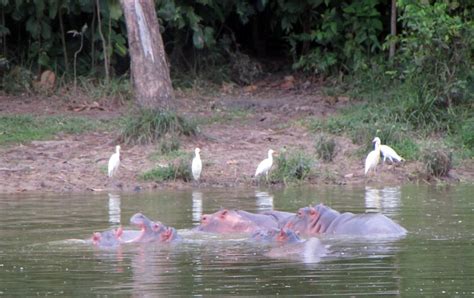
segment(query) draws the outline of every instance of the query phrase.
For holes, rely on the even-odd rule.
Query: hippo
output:
[[[170,242],[176,240],[180,238],[177,233],[176,229],[169,227],[165,225],[160,222],[156,222],[152,221],[145,216],[141,213],[137,213],[131,217],[130,222],[135,225],[139,226],[141,229],[140,234],[133,238],[127,240],[126,242],[152,242],[156,241],[161,242]]]
[[[267,211],[260,213],[262,214],[274,217],[274,219],[278,222],[278,226],[279,228],[283,227],[290,218],[295,215],[295,213],[280,211],[274,210],[270,210],[272,211]]]
[[[313,207],[311,206],[299,209],[298,213],[288,220],[284,227],[294,230],[304,236],[313,236],[322,234],[343,235],[349,235],[369,237],[374,236],[383,236],[394,237],[406,235],[407,231],[402,227],[384,215],[378,213],[354,214],[349,212],[341,213],[322,204],[319,204]]]
[[[282,228],[280,229],[258,230],[252,234],[250,238],[255,241],[260,242],[272,244],[278,244],[278,245],[294,243],[302,242],[303,241],[293,230],[289,229],[284,229]]]
[[[252,234],[251,239],[253,241],[272,245],[270,249],[264,253],[264,255],[271,258],[288,259],[293,259],[302,261],[306,263],[312,263],[319,262],[323,256],[327,255],[328,251],[325,245],[318,239],[313,237],[313,238],[303,240],[298,236],[296,232],[290,229],[280,228],[281,229],[260,230]]]
[[[256,214],[240,210],[234,210],[222,209],[212,214],[204,214],[201,219],[201,224],[194,229],[198,231],[217,233],[252,233],[261,229],[269,229],[278,228],[278,223],[275,217],[263,214]]]
[[[130,220],[132,224],[139,226],[142,230],[125,230],[121,227],[100,232],[94,232],[91,239],[93,244],[101,248],[114,248],[124,243],[138,243],[157,242],[168,243],[181,238],[177,233],[176,229],[166,226],[160,222],[155,222],[150,220],[145,215],[138,213],[133,215]]]
[[[120,227],[116,229],[112,229],[101,232],[94,232],[91,240],[94,245],[99,247],[102,248],[115,248],[121,244],[121,242],[120,238],[123,232],[122,228]]]

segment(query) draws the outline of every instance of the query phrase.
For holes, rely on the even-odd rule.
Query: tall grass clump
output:
[[[141,109],[136,113],[126,118],[122,131],[119,138],[120,141],[127,144],[146,144],[155,142],[167,134],[174,135],[184,135],[188,136],[195,135],[198,129],[194,123],[192,123],[183,117],[176,114],[175,112],[162,110],[159,111],[147,109]]]
[[[122,77],[113,78],[107,82],[104,80],[99,80],[95,78],[91,77],[79,77],[79,89],[85,92],[87,96],[96,100],[101,99],[108,98],[112,98],[123,104],[123,103],[131,101],[132,97],[132,91],[133,89],[129,78],[125,76],[120,76]]]
[[[335,139],[325,134],[319,134],[316,138],[315,144],[315,148],[319,158],[327,162],[328,162],[332,161],[336,153],[336,144]]]
[[[271,180],[273,181],[282,182],[286,184],[294,182],[306,180],[310,176],[311,170],[315,163],[314,159],[309,155],[302,151],[297,150],[297,151],[284,152],[280,154],[276,157],[276,167],[272,170],[271,175]]]
[[[421,158],[424,167],[425,173],[428,177],[442,177],[447,176],[449,172],[452,167],[452,153],[445,148],[441,144],[435,143],[437,144],[429,144],[423,151]]]

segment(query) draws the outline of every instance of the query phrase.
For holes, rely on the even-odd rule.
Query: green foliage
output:
[[[33,78],[33,73],[29,70],[25,68],[19,66],[15,66],[6,75],[1,77],[1,88],[6,92],[11,94],[30,93],[33,91],[33,84],[32,86]]]
[[[158,182],[174,180],[182,180],[186,182],[191,181],[192,177],[190,166],[190,156],[186,155],[186,157],[181,157],[166,166],[158,166],[153,169],[142,174],[141,177],[143,180],[152,181],[158,181]]]
[[[325,134],[320,134],[316,136],[315,147],[317,155],[318,153],[319,158],[327,162],[328,162],[332,161],[336,153],[336,144],[335,139]]]
[[[140,109],[138,112],[128,117],[127,118],[119,138],[120,142],[128,144],[133,143],[143,144],[152,143],[158,140],[168,134],[184,135],[189,136],[197,134],[197,127],[183,117],[176,114],[175,112],[162,110],[157,111],[148,109]]]
[[[403,23],[404,29],[400,38],[400,53],[397,57],[401,67],[399,75],[419,88],[425,93],[417,99],[424,101],[426,109],[447,107],[464,102],[469,98],[468,92],[470,85],[474,84],[472,76],[472,52],[474,48],[474,22],[472,18],[472,6],[471,15],[455,14],[457,7],[453,7],[454,3],[437,1],[433,3],[411,0],[398,1],[402,11],[400,19]]]
[[[474,116],[466,120],[461,126],[460,131],[460,133],[461,139],[463,143],[469,150],[474,151]]]
[[[447,176],[449,171],[452,167],[452,153],[445,149],[439,142],[434,144],[430,144],[423,149],[423,153],[421,157],[421,161],[423,162],[425,173],[428,177],[440,177]]]
[[[42,140],[50,138],[59,133],[76,134],[82,133],[88,131],[93,131],[106,128],[105,124],[97,120],[87,118],[73,117],[61,117],[57,116],[51,117],[43,117],[28,115],[19,115],[15,116],[0,116],[0,144],[21,143],[36,140]]]
[[[276,168],[271,171],[271,180],[274,181],[282,182],[285,184],[306,180],[309,176],[311,172],[312,167],[314,166],[315,162],[313,158],[302,151],[294,151],[288,152],[284,151],[276,157]]]
[[[327,73],[334,69],[343,67],[352,71],[363,70],[367,69],[366,60],[381,49],[379,37],[383,29],[380,12],[376,9],[380,1],[376,0],[350,1],[303,1],[290,0],[279,2],[282,16],[282,28],[290,33],[288,39],[291,46],[291,50],[296,61],[293,67],[316,73]],[[292,29],[298,25],[303,28],[302,33]],[[301,46],[301,55],[298,55],[298,50]]]

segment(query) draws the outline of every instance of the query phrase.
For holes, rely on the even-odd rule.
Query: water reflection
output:
[[[108,208],[109,222],[111,226],[115,226],[120,225],[121,221],[121,199],[119,195],[110,193],[108,195],[109,198],[108,203]]]
[[[390,213],[400,208],[401,196],[400,186],[394,187],[387,187],[380,189],[367,186],[365,188],[365,206],[368,211],[387,213]]]
[[[175,192],[145,193],[107,197],[103,194],[57,195],[46,194],[42,196],[27,194],[0,196],[0,293],[10,297],[22,297],[54,295],[63,296],[186,296],[234,295],[245,296],[305,295],[324,296],[370,296],[397,295],[402,297],[425,296],[473,296],[472,281],[474,274],[472,242],[474,226],[472,191],[474,186],[455,186],[449,189],[417,186],[366,188],[324,188],[272,190],[271,194],[250,189],[242,191],[203,189],[199,192]],[[265,255],[267,247],[248,241],[248,237],[192,233],[190,228],[198,219],[202,212],[213,211],[223,206],[256,212],[274,207],[288,212],[314,202],[315,198],[343,210],[371,210],[384,213],[410,231],[406,238],[395,241],[356,239],[333,239],[326,237],[320,239],[328,248],[328,256],[315,263],[304,254],[295,259],[288,259],[286,250],[280,258]],[[123,214],[124,219],[141,210],[152,219],[178,226],[184,239],[175,246],[161,247],[148,244],[128,244],[111,251],[75,242],[57,243],[65,239],[90,237],[93,231],[108,229],[111,223],[117,224]],[[190,211],[189,197],[192,197],[192,215]]]
[[[255,195],[257,199],[256,202],[257,209],[260,211],[269,211],[273,210],[274,204],[274,197],[267,192],[256,191]]]
[[[192,195],[192,215],[193,225],[199,225],[200,223],[203,211],[202,202],[202,192],[193,190]]]

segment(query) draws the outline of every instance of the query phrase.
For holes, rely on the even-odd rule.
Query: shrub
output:
[[[314,161],[312,158],[302,151],[295,151],[291,152],[284,152],[278,155],[276,159],[276,168],[272,172],[271,177],[273,181],[283,182],[285,184],[296,181],[300,180],[304,180],[308,178],[314,163]]]
[[[320,135],[316,137],[316,140],[315,147],[319,158],[327,162],[332,161],[335,155],[336,143],[334,139],[324,134],[320,134]]]
[[[158,140],[167,134],[176,135],[184,135],[188,136],[197,134],[197,128],[195,124],[188,121],[183,117],[176,114],[175,112],[162,110],[160,111],[145,109],[141,109],[136,114],[131,116],[126,119],[124,127],[119,138],[119,141],[127,144],[134,143],[143,144],[152,143]]]
[[[191,181],[192,177],[190,166],[190,156],[186,156],[177,159],[173,162],[164,167],[162,166],[158,166],[153,169],[142,174],[141,178],[148,181],[155,181],[162,182],[160,181],[178,180],[182,180],[186,182]]]
[[[452,167],[452,153],[443,148],[435,145],[431,145],[424,149],[422,156],[422,161],[424,166],[425,172],[428,177],[441,177],[446,176]]]

